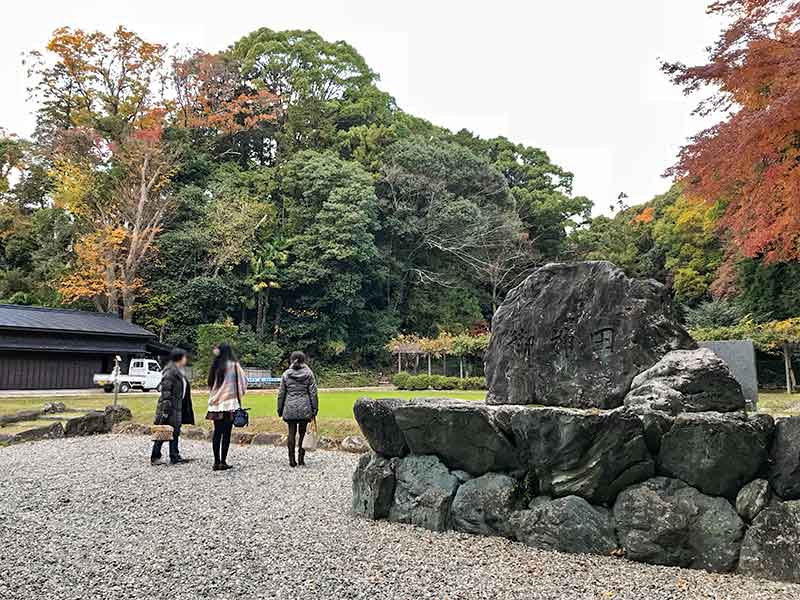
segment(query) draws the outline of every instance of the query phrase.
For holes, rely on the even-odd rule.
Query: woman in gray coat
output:
[[[278,414],[288,424],[288,435],[287,442],[290,466],[305,465],[305,451],[302,447],[308,424],[318,414],[318,393],[314,374],[307,365],[304,353],[297,351],[291,354],[290,367],[282,375],[278,396]],[[299,432],[297,460],[295,458],[295,442]]]

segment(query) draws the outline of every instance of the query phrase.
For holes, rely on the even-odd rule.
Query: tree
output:
[[[797,124],[800,113],[800,82],[797,77],[800,53],[800,2],[781,0],[718,0],[710,5],[709,12],[732,17],[731,21],[709,52],[708,63],[690,67],[680,63],[664,63],[663,70],[688,93],[710,88],[716,91],[699,104],[697,111],[702,114],[721,113],[724,121],[698,134],[680,152],[677,163],[668,173],[683,181],[689,191],[712,203],[722,200],[727,206],[720,225],[731,233],[733,244],[744,257],[762,258],[768,262],[800,259],[798,239],[800,232],[800,172],[797,168],[800,152]]]

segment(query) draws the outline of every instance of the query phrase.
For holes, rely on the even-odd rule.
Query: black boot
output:
[[[306,465],[304,460],[306,451],[302,448],[301,448],[299,449],[298,450],[298,465],[302,466]]]
[[[289,463],[290,467],[296,467],[297,465],[295,458],[295,456],[294,447],[289,446],[291,447],[288,447]]]

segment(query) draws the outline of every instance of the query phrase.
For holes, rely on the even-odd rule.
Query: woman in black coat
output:
[[[185,370],[188,360],[186,352],[180,349],[175,349],[171,352],[169,362],[162,372],[161,391],[155,415],[154,424],[159,425],[171,425],[174,431],[173,438],[169,443],[170,462],[175,465],[186,461],[181,458],[179,450],[180,427],[184,424],[195,425],[191,396],[191,386],[185,374]],[[162,457],[161,453],[163,441],[154,441],[151,456],[151,464],[159,464]]]

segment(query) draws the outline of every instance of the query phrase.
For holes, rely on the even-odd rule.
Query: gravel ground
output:
[[[186,465],[150,467],[147,441],[138,437],[102,436],[40,442],[0,448],[0,598],[75,599],[323,598],[606,599],[800,599],[800,586],[679,569],[648,566],[612,558],[540,552],[505,540],[450,533],[438,534],[406,526],[349,517],[350,477],[358,457],[338,452],[316,452],[305,469],[290,469],[285,463],[285,450],[268,447],[232,447],[230,459],[235,471],[211,472],[210,444],[184,442],[183,454],[197,459]]]

